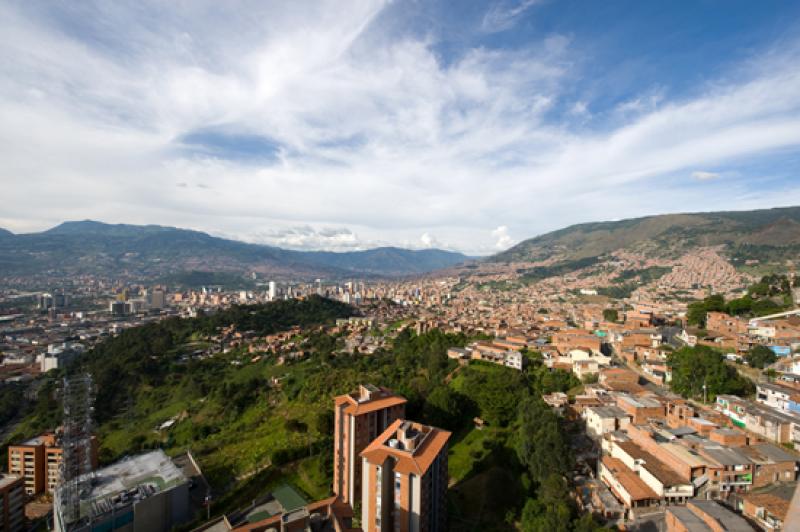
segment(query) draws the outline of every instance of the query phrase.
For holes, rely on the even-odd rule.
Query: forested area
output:
[[[524,372],[477,361],[463,368],[446,356],[448,347],[465,345],[472,338],[433,330],[420,336],[407,329],[399,333],[390,346],[371,355],[343,353],[341,336],[313,330],[313,326],[353,314],[351,307],[320,298],[237,308],[192,319],[171,319],[126,331],[94,348],[72,370],[91,372],[97,387],[96,419],[103,463],[157,446],[172,454],[192,449],[219,495],[213,511],[229,511],[280,482],[291,482],[311,500],[327,496],[332,481],[332,396],[352,391],[365,382],[391,388],[408,398],[407,417],[452,431],[450,513],[454,530],[508,530],[520,522],[524,530],[592,530],[591,518],[580,519],[565,490],[572,459],[568,442],[570,427],[541,401],[541,393],[570,390],[581,383],[569,372],[545,368],[536,353],[525,353],[531,363]],[[263,335],[300,325],[305,327],[295,340],[305,356],[279,363],[274,355],[255,357],[243,347],[200,359],[186,356],[224,327],[231,325]],[[21,430],[29,435],[58,425],[57,380],[47,380]],[[164,432],[157,427],[167,419],[176,420],[172,428]],[[486,425],[479,431],[472,420],[478,416]],[[552,524],[552,515],[567,519]]]
[[[748,288],[746,295],[726,301],[723,295],[717,294],[711,295],[702,300],[689,304],[687,312],[687,320],[690,325],[705,327],[707,312],[724,312],[734,316],[762,316],[783,311],[793,306],[793,286],[786,275],[768,275]],[[798,286],[799,279],[795,279],[794,287]]]

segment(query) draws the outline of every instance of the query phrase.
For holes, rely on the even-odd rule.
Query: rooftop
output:
[[[381,464],[390,457],[396,461],[395,470],[401,473],[412,473],[423,476],[440,452],[445,448],[452,433],[437,428],[403,420],[396,420],[360,454],[372,463]]]
[[[687,484],[689,482],[659,459],[632,442],[618,442],[617,445],[630,456],[636,460],[643,460],[643,467],[661,482],[665,486],[669,487],[679,485]]]
[[[694,532],[713,532],[713,530],[696,514],[686,507],[678,506],[672,506],[667,509],[667,513],[671,514],[677,518],[677,520],[685,526],[687,530]]]
[[[688,506],[693,506],[711,517],[721,524],[723,530],[730,532],[753,532],[753,529],[743,518],[714,501],[710,501],[694,499],[688,502]]]
[[[385,388],[380,388],[370,384],[360,386],[358,391],[353,393],[343,395],[335,398],[335,402],[337,406],[347,403],[348,405],[345,409],[345,413],[353,415],[359,415],[407,403],[406,399]]]
[[[602,462],[607,469],[611,472],[628,493],[633,501],[652,499],[657,499],[658,495],[635,473],[620,460],[607,455],[602,457]]]
[[[144,454],[126,458],[106,467],[81,477],[81,479],[91,479],[91,489],[81,494],[81,515],[84,516],[90,513],[94,516],[102,515],[117,508],[170,489],[187,482],[186,476],[161,449]]]

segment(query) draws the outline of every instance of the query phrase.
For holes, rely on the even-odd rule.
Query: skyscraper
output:
[[[277,296],[277,285],[275,281],[270,281],[268,287],[268,299],[271,301],[275,301]]]
[[[364,532],[440,532],[446,529],[446,496],[448,477],[447,450],[451,433],[434,427],[399,419],[393,423],[361,453],[362,461],[362,483],[363,495],[361,503],[362,520],[361,524]]]
[[[357,393],[343,395],[335,398],[334,457],[334,493],[340,496],[344,502],[355,505],[361,497],[361,460],[358,455],[394,421],[405,416],[406,399],[393,393],[389,390],[371,385],[361,385]]]

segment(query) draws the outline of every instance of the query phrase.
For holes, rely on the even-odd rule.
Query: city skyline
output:
[[[190,228],[225,237],[295,249],[351,250],[390,245],[413,248],[439,247],[481,256],[503,250],[521,240],[576,223],[665,213],[773,207],[800,203],[797,179],[800,114],[797,7],[783,4],[776,10],[741,2],[670,6],[626,4],[584,6],[574,2],[365,2],[279,5],[255,3],[222,10],[212,4],[162,5],[156,3],[56,5],[42,2],[13,2],[0,7],[2,70],[2,179],[5,200],[0,226],[16,232],[40,231],[65,220],[92,218],[112,223],[153,224]]]

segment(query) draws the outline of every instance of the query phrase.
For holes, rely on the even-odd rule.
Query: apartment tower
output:
[[[447,520],[446,495],[448,479],[447,452],[450,433],[437,428],[403,420],[396,420],[362,452],[362,527],[365,532],[440,532],[446,529]]]
[[[361,500],[361,460],[359,455],[372,441],[386,430],[389,425],[405,416],[406,399],[393,393],[389,390],[371,385],[360,385],[358,392],[335,397],[334,458],[334,480],[333,491],[345,502],[353,506]]]
[[[24,517],[25,487],[23,479],[17,476],[0,474],[0,530],[7,532],[21,532],[24,528]]]
[[[17,445],[8,446],[8,470],[10,474],[23,478],[25,493],[29,496],[34,496],[44,492],[53,493],[60,479],[60,469],[63,458],[63,452],[59,436],[53,433],[45,433]],[[92,468],[97,468],[97,439],[92,435],[91,443],[92,447],[91,454]]]

